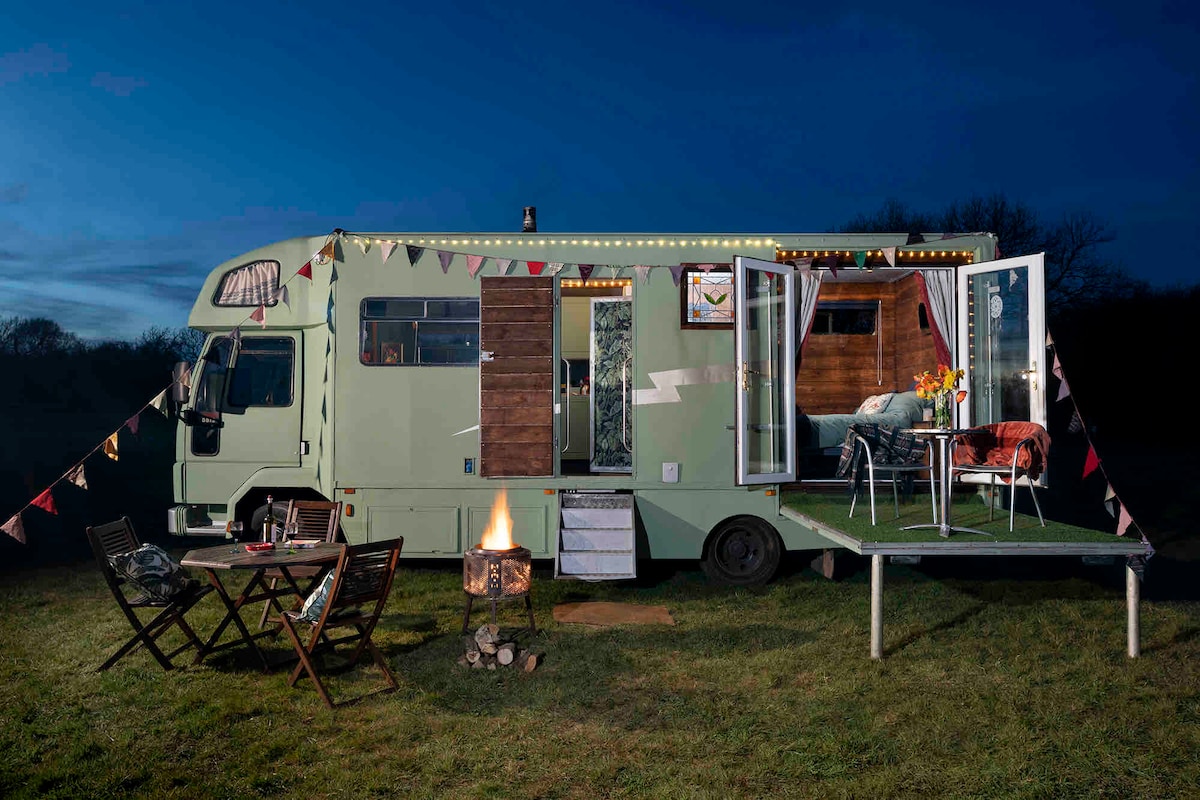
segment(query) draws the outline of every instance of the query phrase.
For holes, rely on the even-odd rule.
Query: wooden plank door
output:
[[[554,418],[555,378],[553,360],[554,278],[483,277],[481,281],[481,403],[480,430],[481,446],[480,475],[484,477],[545,477],[554,475]]]

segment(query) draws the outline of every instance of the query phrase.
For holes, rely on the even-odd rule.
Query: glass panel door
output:
[[[965,373],[963,385],[969,394],[960,408],[960,424],[966,425],[1015,420],[1046,424],[1046,398],[1044,253],[962,266],[958,272],[958,365]]]
[[[795,480],[796,462],[795,427],[795,308],[792,267],[737,255],[734,259],[735,328],[735,369],[737,484],[744,485],[789,482]]]

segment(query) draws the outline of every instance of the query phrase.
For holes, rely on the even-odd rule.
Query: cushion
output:
[[[871,396],[865,399],[855,412],[856,414],[869,415],[880,413],[886,409],[894,394],[890,392]]]
[[[117,574],[153,598],[165,602],[175,595],[193,588],[197,585],[196,581],[188,576],[180,564],[171,557],[166,551],[154,544],[144,544],[136,550],[108,557],[109,561]]]
[[[907,417],[907,425],[921,420],[923,410],[930,405],[918,397],[914,391],[894,393],[889,403],[886,410],[889,415],[893,415],[899,418],[903,416]]]
[[[334,571],[329,571],[320,583],[306,599],[297,616],[301,620],[312,623],[318,622],[325,607],[334,579]]]

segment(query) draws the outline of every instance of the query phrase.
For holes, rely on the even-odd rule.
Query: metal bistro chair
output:
[[[299,541],[336,542],[342,502],[323,501],[289,500],[285,517],[284,532],[292,522],[296,524],[295,540]],[[323,574],[326,568],[319,566],[296,566],[288,569],[294,579],[306,578],[310,582]],[[258,628],[265,627],[273,604],[277,612],[283,612],[275,599],[265,601]],[[278,569],[269,569],[264,574],[264,580],[269,579],[271,589],[275,589],[283,576]]]
[[[288,685],[293,687],[303,674],[308,675],[326,706],[332,709],[336,706],[319,675],[319,648],[327,648],[330,654],[338,644],[357,643],[346,668],[353,668],[365,652],[369,652],[391,690],[398,688],[398,684],[383,655],[372,641],[372,634],[389,596],[403,543],[402,536],[390,540],[345,546],[333,573],[326,578],[300,610],[283,612],[278,618],[294,647],[300,662],[289,676]],[[354,629],[341,636],[328,636],[334,629]],[[301,628],[308,628],[307,642],[301,635]]]
[[[128,516],[123,516],[120,520],[86,528],[86,534],[106,583],[122,612],[132,627],[134,635],[100,666],[97,671],[106,670],[139,645],[144,646],[165,670],[173,670],[172,658],[192,646],[201,650],[202,644],[194,631],[185,619],[185,614],[214,588],[190,581],[183,590],[167,598],[136,588],[130,581],[118,574],[109,558],[138,550],[141,546]],[[169,653],[164,653],[157,643],[159,637],[177,625],[186,639],[185,643]],[[145,608],[158,611],[152,618],[144,619],[137,614]]]
[[[849,517],[853,517],[861,479],[861,461],[866,461],[872,525],[877,524],[875,490],[877,472],[891,478],[896,517],[899,518],[899,478],[923,471],[929,472],[931,505],[934,523],[937,524],[937,496],[935,488],[933,451],[931,442],[922,442],[917,437],[903,433],[899,427],[857,423],[850,425],[843,445],[837,475],[849,477],[852,496]]]
[[[1010,533],[1014,530],[1015,517],[1016,483],[1023,478],[1028,486],[1041,526],[1046,527],[1034,487],[1035,482],[1044,470],[1050,446],[1050,436],[1041,424],[1025,421],[1008,421],[978,426],[963,434],[959,434],[952,443],[951,475],[977,474],[990,476],[989,520],[993,520],[998,486],[997,478],[1010,489]]]

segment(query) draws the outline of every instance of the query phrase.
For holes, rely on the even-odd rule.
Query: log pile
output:
[[[463,637],[464,652],[457,662],[460,666],[476,669],[514,668],[524,672],[531,672],[537,667],[540,656],[520,646],[515,638],[502,634],[499,626],[493,623],[488,623],[477,629],[474,634]]]

